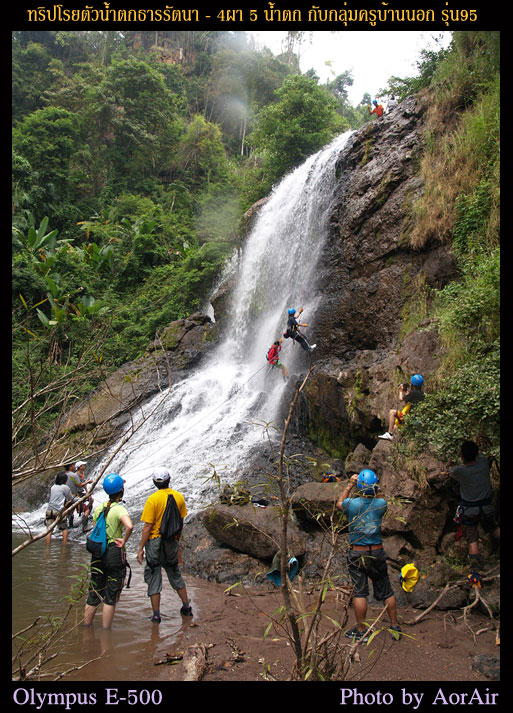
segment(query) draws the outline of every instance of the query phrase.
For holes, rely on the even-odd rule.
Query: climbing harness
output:
[[[473,588],[479,588],[479,590],[482,586],[482,578],[479,572],[472,570],[468,576],[468,580],[472,587]]]
[[[395,420],[394,424],[396,427],[400,427],[402,425],[404,417],[407,415],[411,408],[411,403],[407,403],[404,408],[400,411],[398,411]]]

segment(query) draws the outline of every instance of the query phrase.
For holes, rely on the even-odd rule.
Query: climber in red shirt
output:
[[[275,341],[268,351],[266,357],[271,367],[275,367],[282,370],[282,375],[284,380],[286,381],[288,377],[288,371],[286,366],[279,361],[279,353],[282,349],[281,344],[281,340]]]

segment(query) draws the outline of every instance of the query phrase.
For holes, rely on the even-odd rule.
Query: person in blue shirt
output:
[[[349,524],[349,550],[347,555],[348,569],[354,586],[353,603],[356,621],[356,626],[345,633],[349,639],[366,641],[367,626],[365,622],[367,611],[367,598],[369,594],[368,578],[372,580],[374,596],[376,600],[385,602],[392,629],[396,634],[396,638],[400,638],[401,630],[397,618],[396,598],[389,579],[385,550],[382,545],[381,523],[387,508],[386,500],[376,496],[379,481],[373,470],[365,469],[351,476],[349,482],[337,501],[336,507],[347,516]],[[359,497],[348,497],[355,485],[359,492]]]

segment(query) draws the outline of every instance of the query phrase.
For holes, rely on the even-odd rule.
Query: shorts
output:
[[[47,527],[51,526],[55,521],[58,517],[60,513],[57,511],[50,509],[46,511],[45,518],[45,523]],[[58,525],[58,530],[68,530],[68,518],[63,518]]]
[[[478,507],[471,507],[467,506],[463,507],[463,518],[462,522],[463,530],[463,534],[469,543],[477,543],[479,539],[478,525],[480,524],[486,532],[493,532],[498,526],[495,516],[495,510],[493,504]]]
[[[159,537],[148,540],[145,547],[146,561],[144,572],[144,580],[148,588],[147,594],[150,596],[158,594],[162,591],[162,568],[164,568],[169,582],[173,589],[178,590],[185,587],[185,583],[182,577],[178,562],[178,541],[174,540],[167,544],[167,553],[165,562],[162,560],[160,552],[161,538]]]
[[[126,573],[126,564],[124,552],[122,548],[117,547],[115,543],[110,542],[104,554],[101,558],[91,557],[91,566],[89,592],[86,601],[87,605],[97,606],[102,602],[105,604],[114,606],[119,599],[124,584]]]
[[[377,601],[382,601],[394,595],[388,574],[388,572],[385,549],[373,550],[368,553],[364,551],[357,551],[350,549],[347,555],[348,568],[354,587],[353,597],[369,597],[369,592],[368,579],[370,578],[373,584],[373,590],[374,596]]]

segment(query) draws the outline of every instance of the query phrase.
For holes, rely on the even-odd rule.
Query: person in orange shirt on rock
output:
[[[378,104],[377,100],[373,100],[372,105],[373,103],[374,107],[371,111],[370,105],[368,108],[369,113],[372,114],[376,114],[377,118],[379,118],[383,116],[384,110],[383,106],[380,104]]]

